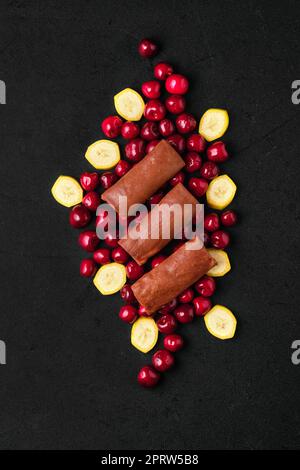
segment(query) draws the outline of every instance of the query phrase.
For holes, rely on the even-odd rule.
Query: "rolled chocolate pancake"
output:
[[[101,198],[112,206],[119,213],[119,200],[120,196],[127,196],[127,207],[137,203],[143,203],[151,196],[165,183],[177,173],[181,169],[185,166],[185,162],[169,143],[163,140],[156,145],[154,149],[130,170],[111,187],[102,194]]]
[[[217,263],[203,246],[199,239],[195,239],[187,242],[174,253],[156,267],[149,272],[145,274],[137,281],[132,286],[133,293],[138,301],[145,309],[148,314],[152,314],[161,307],[169,302],[183,291],[194,283],[211,269]],[[187,245],[195,243],[200,247],[195,250],[189,250]]]
[[[119,243],[130,255],[137,263],[141,265],[145,263],[149,258],[157,253],[161,250],[175,237],[180,235],[184,226],[184,204],[191,204],[191,217],[190,221],[195,214],[197,201],[191,193],[180,183],[170,190],[154,208],[136,225],[134,229],[128,231],[127,238],[120,239]],[[163,232],[165,227],[169,228],[168,233],[164,234],[169,238],[163,238]],[[181,229],[179,234],[175,233],[177,229]],[[135,238],[140,234],[144,238]],[[151,237],[156,233],[156,238]]]

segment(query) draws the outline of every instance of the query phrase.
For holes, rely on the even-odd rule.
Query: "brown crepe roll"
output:
[[[189,287],[210,270],[216,263],[203,246],[199,239],[195,239],[187,242],[158,266],[142,276],[141,278],[132,285],[132,289],[135,296],[139,303],[144,306],[147,313],[151,314],[180,294],[183,290]],[[195,250],[191,250],[187,249],[189,244],[196,244],[199,248]]]
[[[110,188],[105,191],[101,197],[104,201],[108,203],[119,213],[119,200],[120,196],[127,196],[127,207],[137,203],[143,203],[151,196],[165,183],[177,173],[181,169],[186,165],[180,156],[168,142],[162,139],[149,154],[138,163]]]
[[[164,196],[160,203],[155,206],[136,226],[135,230],[129,230],[126,239],[120,239],[119,243],[130,255],[137,263],[141,265],[145,263],[149,258],[157,253],[165,247],[176,235],[176,222],[182,222],[178,225],[184,226],[184,205],[189,204],[192,206],[191,217],[195,216],[197,200],[194,197],[182,184],[178,184]],[[170,228],[168,238],[163,238],[162,235],[163,226],[168,227],[167,220]],[[151,238],[151,232],[158,235],[156,239]],[[139,233],[143,234],[143,238],[135,238]],[[177,218],[176,216],[176,210],[179,210]],[[181,229],[180,234],[183,233]]]

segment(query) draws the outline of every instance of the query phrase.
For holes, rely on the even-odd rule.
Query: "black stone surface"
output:
[[[300,78],[300,4],[296,1],[277,2],[259,1],[57,1],[19,1],[0,2],[0,77],[7,85],[7,104],[0,107],[1,156],[0,251],[1,294],[0,337],[7,344],[7,365],[0,365],[0,449],[287,449],[300,447],[300,367],[291,363],[291,342],[300,338],[299,287],[299,247],[300,107],[291,103],[291,82]],[[231,273],[219,281],[214,301],[225,304],[237,314],[238,326],[236,338],[228,343],[210,337],[200,319],[183,329],[188,346],[178,355],[177,366],[154,391],[142,390],[136,383],[137,370],[145,363],[145,357],[129,346],[130,329],[118,320],[119,296],[101,297],[91,283],[79,277],[77,266],[84,255],[76,244],[77,233],[68,226],[68,211],[54,202],[49,191],[58,174],[77,175],[90,168],[83,156],[87,146],[101,136],[100,121],[114,111],[112,95],[128,86],[137,87],[152,76],[152,64],[167,59],[192,80],[187,106],[199,118],[208,107],[225,107],[230,111],[231,125],[224,139],[231,149],[232,159],[223,167],[238,184],[238,192],[233,206],[240,214],[241,222],[234,231],[230,252],[233,268]],[[141,60],[136,51],[138,40],[150,36],[160,42],[162,52],[153,61]]]

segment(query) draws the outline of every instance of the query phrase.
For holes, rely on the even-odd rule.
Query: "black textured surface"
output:
[[[299,138],[300,108],[291,103],[291,82],[300,78],[300,2],[142,1],[20,1],[0,2],[0,42],[1,76],[7,86],[7,105],[0,106],[1,152],[1,233],[1,295],[0,338],[7,343],[7,366],[0,366],[0,448],[58,449],[255,449],[300,447],[300,401],[299,388],[300,366],[292,366],[290,346],[293,340],[300,339],[299,304],[299,266],[297,262],[299,219]],[[152,63],[141,59],[136,52],[137,41],[146,36],[155,37],[163,47],[154,63],[166,58],[191,78],[192,86],[188,97],[189,107],[198,117],[209,107],[224,107],[230,110],[231,126],[225,138],[231,148],[232,158],[224,167],[238,184],[238,193],[233,206],[241,215],[241,222],[234,232],[234,243],[230,249],[233,271],[219,282],[215,302],[224,303],[236,313],[239,322],[236,339],[223,343],[209,335],[200,320],[183,329],[189,346],[178,355],[178,365],[156,390],[142,391],[135,381],[137,371],[146,358],[129,346],[129,328],[118,320],[119,297],[101,298],[94,287],[78,276],[78,264],[83,255],[76,243],[77,233],[68,226],[68,211],[56,204],[48,192],[59,173],[77,175],[90,168],[83,158],[86,147],[100,136],[99,125],[102,118],[114,111],[112,96],[126,86],[139,87],[142,81],[151,77]]]

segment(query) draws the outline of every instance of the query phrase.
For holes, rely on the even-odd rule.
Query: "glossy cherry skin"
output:
[[[213,232],[219,229],[220,225],[220,222],[219,217],[217,213],[211,213],[204,216],[204,228],[209,232]]]
[[[121,134],[124,139],[129,140],[136,138],[139,135],[140,129],[138,124],[134,122],[126,121],[128,122],[123,123],[121,130]]]
[[[206,161],[202,166],[200,170],[200,173],[202,177],[207,179],[210,180],[211,180],[219,175],[219,168],[214,162]]]
[[[204,138],[199,134],[191,134],[187,139],[186,145],[188,151],[193,151],[201,153],[204,152],[206,146],[206,142]]]
[[[149,58],[153,57],[157,54],[158,50],[158,46],[150,39],[145,38],[139,42],[138,51],[141,57],[145,58]]]
[[[82,187],[85,191],[92,191],[95,189],[96,189],[100,182],[98,173],[94,172],[93,173],[85,172],[86,173],[82,173],[80,177],[80,183]]]
[[[140,370],[137,377],[138,383],[142,386],[147,388],[151,388],[156,386],[159,381],[160,377],[160,374],[151,366],[145,366],[140,369]]]
[[[216,287],[216,283],[213,277],[209,276],[204,276],[196,282],[194,286],[197,291],[201,296],[206,297],[210,297],[214,294]]]
[[[82,204],[88,209],[93,212],[95,212],[100,204],[101,203],[101,199],[99,194],[97,192],[93,191],[89,192],[83,197]]]
[[[232,210],[227,210],[221,214],[221,221],[222,225],[227,226],[234,226],[237,222],[237,214]]]
[[[176,117],[176,125],[178,132],[182,134],[186,134],[194,131],[196,127],[197,123],[196,119],[191,114],[187,113],[183,113]]]
[[[148,316],[148,312],[147,314],[145,307],[141,305],[139,305],[138,311],[138,315],[141,316]]]
[[[172,95],[167,97],[165,101],[165,105],[168,111],[172,114],[178,114],[182,113],[185,109],[186,105],[186,101],[184,97],[179,95]]]
[[[128,162],[124,160],[120,160],[116,166],[114,172],[115,170],[115,174],[120,178],[123,176],[131,169],[132,165]]]
[[[173,73],[173,69],[171,65],[167,63],[165,63],[161,62],[163,63],[158,63],[154,68],[154,75],[156,79],[160,80],[164,80]]]
[[[91,219],[91,214],[89,210],[83,205],[82,204],[78,204],[72,208],[69,214],[69,222],[72,227],[77,228],[81,228],[87,226]]]
[[[147,120],[152,121],[159,121],[163,119],[165,117],[166,113],[166,109],[163,103],[160,101],[156,99],[152,99],[147,102],[144,109],[144,115]]]
[[[161,91],[161,83],[155,80],[151,80],[153,81],[148,81],[143,83],[142,86],[142,91],[143,95],[149,99],[155,99],[159,98]]]
[[[107,233],[107,234],[104,239],[105,242],[107,246],[111,248],[115,248],[119,246],[118,241],[118,237],[113,236],[111,233]]]
[[[192,193],[197,197],[202,197],[206,192],[208,187],[208,183],[206,179],[194,177],[190,179],[188,183],[188,186]]]
[[[174,310],[174,314],[179,323],[191,323],[194,317],[194,313],[193,306],[190,304],[181,304]]]
[[[142,138],[147,141],[155,140],[160,135],[158,127],[159,126],[155,123],[157,122],[153,122],[149,121],[151,122],[146,122],[143,126],[140,133],[141,138]]]
[[[192,151],[187,153],[184,159],[185,159],[185,170],[190,173],[192,173],[199,170],[200,169],[202,164],[202,160],[198,153]]]
[[[129,324],[131,324],[136,320],[137,316],[137,309],[131,305],[125,305],[120,308],[119,314],[119,318],[123,321]]]
[[[178,302],[181,303],[188,303],[192,302],[192,301],[194,297],[194,292],[192,288],[186,288],[178,297]]]
[[[90,277],[94,276],[95,273],[97,268],[95,262],[94,263],[93,259],[84,259],[81,261],[80,268],[80,275],[83,277]]]
[[[162,136],[167,137],[175,133],[175,126],[173,122],[169,119],[165,118],[159,122],[159,131]]]
[[[177,326],[177,322],[175,318],[171,314],[167,313],[160,315],[158,319],[156,321],[157,326],[159,331],[164,334],[170,334],[174,332],[176,330]]]
[[[188,79],[184,76],[180,74],[173,74],[168,77],[167,78],[165,84],[166,90],[171,94],[179,95],[183,95],[187,93],[189,87],[189,83]]]
[[[195,298],[194,298],[193,302],[194,308],[194,312],[196,316],[203,316],[211,309],[212,305],[210,298],[199,296]]]
[[[172,145],[178,153],[182,154],[185,150],[185,146],[186,146],[184,137],[182,135],[178,134],[173,134],[166,139],[170,145]]]
[[[218,141],[209,146],[207,150],[207,156],[208,160],[215,162],[223,162],[227,160],[229,156],[226,149],[225,145],[222,141]]]
[[[159,371],[160,372],[164,372],[171,368],[174,364],[175,361],[173,356],[170,351],[163,349],[162,349],[155,352],[152,357],[152,363],[155,369]]]
[[[146,154],[150,153],[156,146],[156,145],[161,141],[156,139],[151,141],[147,144],[146,149]]]
[[[146,150],[146,146],[144,140],[140,138],[136,138],[127,143],[125,147],[125,151],[126,157],[130,160],[134,162],[137,162],[141,160],[145,155]]]
[[[131,304],[136,303],[136,299],[134,295],[131,287],[129,284],[125,284],[120,291],[120,293],[122,300],[128,304]]]
[[[106,248],[100,248],[95,251],[94,250],[93,257],[94,261],[98,264],[105,265],[103,264],[107,264],[111,262],[110,255],[110,250]]]
[[[101,174],[100,178],[101,186],[105,189],[107,189],[111,187],[117,180],[118,179],[116,174],[112,172],[105,172]]]
[[[162,191],[159,192],[153,195],[148,199],[149,205],[155,205],[159,203],[162,198],[163,198],[164,194]]]
[[[138,265],[134,260],[130,260],[126,266],[126,271],[128,279],[129,279],[132,281],[134,281],[140,278],[144,273],[144,269],[143,267]]]
[[[183,172],[181,171],[174,175],[174,177],[169,180],[171,186],[173,187],[180,183],[183,184],[185,179],[185,176]]]
[[[178,304],[176,297],[169,302],[160,308],[159,312],[162,314],[169,313],[173,311],[176,307]]]
[[[111,256],[113,260],[114,261],[121,264],[125,264],[128,261],[129,257],[128,253],[121,247],[119,246],[112,250]]]
[[[218,230],[218,231],[213,232],[211,236],[211,245],[215,248],[220,249],[224,249],[229,245],[230,241],[230,237],[228,233],[222,230]]]
[[[163,262],[167,257],[168,256],[163,255],[159,255],[155,257],[154,257],[151,262],[151,265],[152,269],[153,269]]]
[[[165,336],[163,342],[164,348],[172,352],[175,352],[180,350],[184,346],[184,342],[183,337],[177,334],[172,334],[170,335]]]
[[[115,116],[109,116],[102,121],[101,127],[104,134],[108,137],[112,139],[117,137],[120,135],[123,122],[119,116],[113,115]]]
[[[99,243],[99,239],[95,231],[85,231],[80,233],[78,240],[79,245],[86,251],[89,252],[94,252],[96,248]]]

